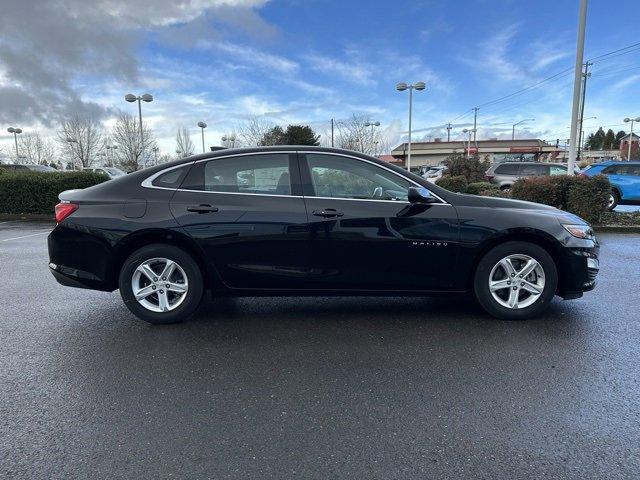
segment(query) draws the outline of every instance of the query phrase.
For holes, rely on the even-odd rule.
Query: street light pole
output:
[[[411,163],[411,146],[412,124],[412,97],[414,89],[420,91],[424,90],[426,87],[424,82],[417,82],[414,84],[407,84],[403,82],[396,85],[396,89],[399,91],[409,90],[409,109],[408,128],[409,126],[408,135],[408,146],[406,168],[410,173]]]
[[[529,118],[531,119],[525,119],[513,124],[512,125],[512,140],[515,140],[515,128],[516,126],[528,121],[532,121],[536,120],[533,118]]]
[[[633,138],[633,128],[634,122],[640,122],[640,117],[635,117],[637,118],[625,118],[624,121],[626,123],[631,123],[630,128],[630,134],[628,150],[628,156],[627,161],[631,161],[631,149]]]
[[[16,162],[17,164],[19,158],[19,154],[17,138],[17,134],[21,134],[23,129],[19,128],[10,127],[6,130],[10,133],[13,133],[14,135],[15,146],[16,154]]]
[[[365,127],[371,127],[371,137],[372,147],[375,148],[374,133],[374,127],[376,127],[380,126],[380,122],[378,121],[374,122],[367,122],[365,123]],[[375,150],[374,152],[373,151],[374,155],[376,154]]]
[[[202,148],[204,154],[205,152],[205,145],[204,134],[204,130],[207,126],[207,124],[203,121],[199,121],[197,124],[197,126],[201,128],[202,140]]]
[[[471,129],[465,129],[467,128],[463,129],[463,133],[468,133],[469,137],[468,138],[467,157],[467,159],[470,159],[470,147],[472,134],[475,134],[476,129],[475,128]]]
[[[153,101],[153,96],[147,93],[141,96],[137,96],[132,94],[128,94],[124,97],[126,101],[132,103],[136,101],[138,102],[139,118],[140,140],[140,154],[143,155],[144,153],[144,136],[142,119],[141,100],[148,103]],[[143,157],[143,168],[146,168],[146,157]]]
[[[587,8],[588,0],[581,0],[580,3],[578,32],[574,76],[573,97],[571,123],[570,145],[567,171],[567,175],[574,175],[574,171],[577,152],[577,144],[579,135],[578,128],[578,119],[580,111],[581,88],[583,71],[582,71],[584,52],[584,46]]]

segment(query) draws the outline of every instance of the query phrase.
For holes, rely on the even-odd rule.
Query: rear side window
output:
[[[205,162],[197,163],[183,185],[184,189],[224,193],[238,193],[272,195],[292,195],[289,154],[268,154],[246,155],[216,159]]]
[[[516,164],[501,164],[496,168],[495,172],[496,174],[513,175],[517,175],[519,170],[520,165]]]
[[[170,170],[160,175],[153,180],[152,185],[157,187],[168,188],[172,188],[174,189],[179,187],[191,164]]]
[[[544,173],[545,166],[541,165],[538,165],[526,164],[522,166],[519,174],[522,176],[533,176],[540,175]]]

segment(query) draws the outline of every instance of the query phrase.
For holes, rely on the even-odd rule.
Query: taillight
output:
[[[491,175],[485,174],[485,179],[490,182],[494,177],[495,176]]]
[[[66,203],[58,203],[55,207],[55,218],[57,223],[60,223],[71,214],[78,209],[78,205],[73,203]]]

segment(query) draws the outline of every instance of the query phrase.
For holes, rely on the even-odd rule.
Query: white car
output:
[[[438,179],[442,177],[443,173],[447,170],[447,166],[433,166],[422,175],[426,180],[434,184]]]
[[[107,175],[111,179],[126,175],[125,172],[115,167],[84,167],[83,170],[86,171],[91,171],[97,173],[101,173]]]

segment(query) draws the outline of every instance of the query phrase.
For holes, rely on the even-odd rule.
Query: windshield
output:
[[[122,176],[126,174],[121,170],[117,168],[113,167],[105,167],[103,168],[109,175],[114,176]]]

